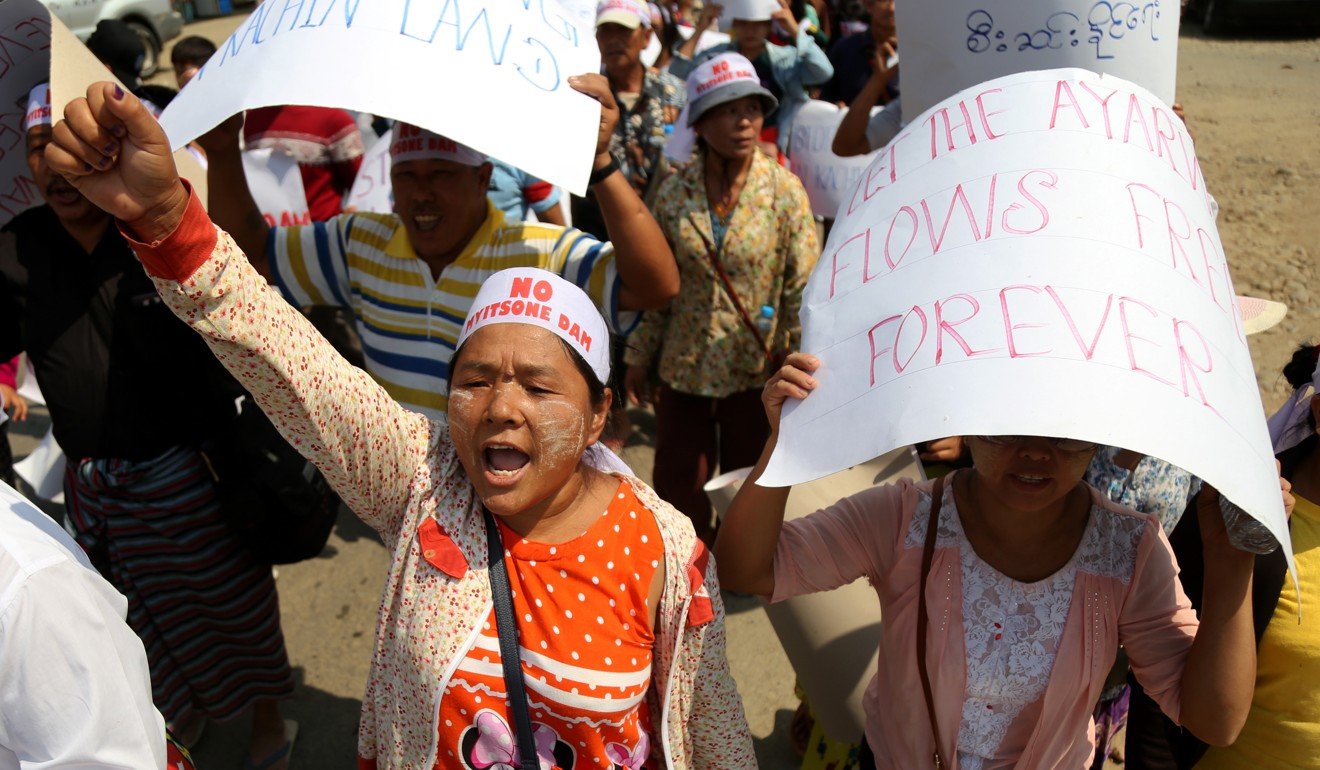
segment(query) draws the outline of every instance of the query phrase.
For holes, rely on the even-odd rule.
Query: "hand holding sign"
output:
[[[196,142],[208,156],[219,156],[227,152],[236,152],[240,147],[240,140],[244,123],[244,115],[240,113],[222,121],[213,128],[197,137]]]
[[[946,99],[910,122],[875,158],[842,200],[835,226],[803,295],[803,349],[822,360],[815,394],[784,409],[783,435],[760,483],[785,486],[820,477],[907,444],[953,435],[1023,434],[1074,438],[1117,446],[1162,459],[1205,480],[1288,544],[1269,438],[1225,254],[1214,225],[1214,208],[1189,135],[1165,102],[1135,84],[1081,69],[1028,72],[983,83]]]
[[[140,239],[149,242],[160,240],[175,229],[187,204],[188,193],[180,181],[168,141],[158,122],[137,98],[113,83],[101,82],[88,87],[86,98],[75,99],[65,107],[65,118],[54,127],[52,143],[46,147],[46,161],[93,203],[129,226]]]
[[[762,400],[773,435],[778,436],[783,405],[791,399],[799,400],[804,399],[817,387],[818,381],[811,375],[820,368],[820,360],[814,356],[801,353],[791,353],[785,360],[784,364],[767,382],[763,390]]]
[[[569,85],[579,92],[598,101],[601,106],[595,149],[596,167],[601,167],[600,158],[609,155],[609,145],[620,116],[620,112],[606,78],[598,73],[588,73],[568,78]]]

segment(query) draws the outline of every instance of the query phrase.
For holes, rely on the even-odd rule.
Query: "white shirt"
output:
[[[127,603],[92,567],[79,547],[59,526],[9,486],[0,481],[0,770],[148,769],[166,767],[165,722],[152,704],[149,672],[143,644],[125,622]]]

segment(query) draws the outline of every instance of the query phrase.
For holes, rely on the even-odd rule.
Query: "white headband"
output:
[[[1320,393],[1320,364],[1316,364],[1311,381],[1297,388],[1289,399],[1267,422],[1274,453],[1278,454],[1300,444],[1313,432],[1309,424],[1309,418],[1312,398]]]
[[[52,126],[52,114],[49,83],[43,83],[32,88],[28,96],[27,105],[22,125],[25,132],[38,125]]]
[[[567,343],[586,361],[601,383],[608,383],[610,372],[610,344],[607,324],[588,295],[575,285],[550,272],[534,268],[512,268],[497,272],[485,280],[473,301],[457,343],[458,348],[478,329],[498,323],[520,323],[540,327],[557,335]]]
[[[447,160],[467,166],[480,166],[487,161],[486,156],[458,142],[420,127],[402,121],[395,123],[393,137],[390,147],[391,164],[416,160]]]

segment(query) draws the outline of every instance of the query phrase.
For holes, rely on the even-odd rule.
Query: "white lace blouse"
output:
[[[1079,547],[1067,564],[1051,576],[1033,583],[1022,583],[1004,575],[982,560],[967,541],[954,500],[952,485],[946,485],[940,513],[940,539],[952,539],[959,549],[961,570],[963,627],[967,671],[960,727],[957,741],[958,763],[961,770],[987,770],[1014,765],[1026,745],[1005,745],[1012,724],[1018,720],[1037,721],[1073,596],[1079,563],[1093,562],[1103,550],[1094,509],[1089,518]],[[1030,731],[1011,731],[1025,741]]]

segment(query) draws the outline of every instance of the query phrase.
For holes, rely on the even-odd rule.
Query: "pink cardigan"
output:
[[[1177,579],[1177,564],[1156,517],[1115,505],[1093,490],[1092,526],[1100,537],[1099,557],[1080,560],[1072,600],[1039,719],[1026,739],[1018,770],[1053,768],[1072,770],[1087,767],[1095,747],[1092,713],[1120,644],[1124,644],[1139,682],[1176,722],[1180,712],[1180,678],[1198,623]],[[865,692],[866,736],[880,768],[929,768],[934,747],[916,663],[917,594],[932,483],[903,482],[868,489],[805,518],[785,523],[775,556],[773,601],[842,586],[864,575],[876,589],[884,618],[877,673]],[[958,544],[941,527],[927,585],[928,626],[927,661],[946,761],[957,767],[956,748],[964,698],[966,663],[962,622],[961,571]]]

